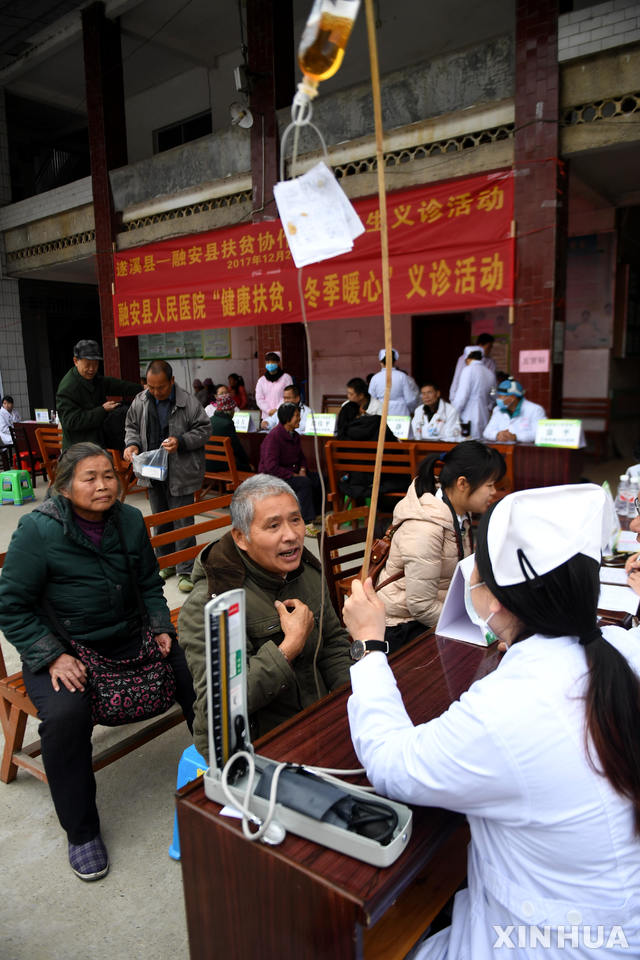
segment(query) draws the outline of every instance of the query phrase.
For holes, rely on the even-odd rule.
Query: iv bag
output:
[[[360,4],[360,0],[314,0],[314,4],[308,18],[301,39],[298,51],[298,61],[303,74],[315,84],[332,76],[338,71],[344,57],[344,53]]]

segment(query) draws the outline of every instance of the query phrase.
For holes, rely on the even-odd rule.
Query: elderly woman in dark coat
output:
[[[21,654],[25,686],[38,711],[43,760],[56,812],[69,840],[69,860],[73,871],[83,880],[96,880],[108,873],[109,861],[101,836],[91,755],[92,707],[88,670],[69,642],[77,642],[101,655],[122,660],[137,656],[141,648],[143,628],[154,637],[161,655],[169,663],[176,682],[176,697],[190,726],[193,719],[194,690],[184,656],[177,643],[156,562],[140,511],[118,501],[119,481],[109,454],[95,444],[81,443],[73,446],[61,456],[51,496],[22,518],[12,538],[0,581],[0,627]]]

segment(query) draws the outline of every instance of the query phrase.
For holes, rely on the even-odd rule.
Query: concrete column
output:
[[[2,393],[13,396],[16,409],[24,420],[33,416],[30,406],[27,385],[27,374],[24,353],[18,281],[6,277],[6,265],[4,241],[0,234],[0,373],[2,377]],[[11,188],[7,128],[4,89],[0,88],[0,205],[11,203]]]
[[[127,155],[124,98],[119,25],[105,18],[104,3],[96,2],[82,10],[86,94],[96,238],[96,258],[105,374],[136,381],[139,375],[137,337],[120,338],[116,346],[112,305],[113,261],[113,247],[117,232],[117,223],[109,178],[109,170],[126,165]]]
[[[254,122],[251,132],[251,158],[253,222],[278,218],[272,187],[279,179],[279,136],[276,113],[277,109],[291,103],[294,91],[293,74],[293,23],[292,0],[247,0],[248,67],[251,90],[249,100]],[[265,351],[282,350],[281,325],[257,326],[258,363],[261,376]]]
[[[512,332],[512,372],[523,383],[530,399],[543,405],[549,414],[558,415],[561,401],[562,343],[554,359],[554,328],[564,317],[567,229],[567,170],[559,155],[559,71],[557,53],[558,0],[518,0],[516,16],[515,154],[515,215],[517,235],[517,255],[515,293],[515,322]],[[549,349],[552,363],[551,373],[519,374],[519,352],[524,349]]]

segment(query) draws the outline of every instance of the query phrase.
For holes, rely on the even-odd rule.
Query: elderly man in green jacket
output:
[[[248,667],[248,710],[253,740],[349,680],[349,640],[334,611],[316,558],[304,548],[305,526],[295,494],[284,480],[259,473],[243,482],[235,491],[231,505],[232,529],[218,541],[208,545],[197,558],[192,575],[195,587],[180,611],[178,628],[179,644],[184,648],[196,691],[194,738],[196,749],[208,758],[207,692],[203,608],[212,595],[242,586],[246,593],[246,623]],[[322,591],[325,597],[322,635],[317,631]]]
[[[107,440],[104,428],[108,419],[119,406],[117,401],[107,399],[107,395],[118,396],[134,396],[142,390],[141,384],[102,375],[98,373],[99,362],[102,358],[98,343],[93,340],[80,340],[74,347],[73,366],[60,381],[56,396],[56,406],[63,432],[63,450],[78,442],[93,442],[104,448],[114,446],[114,441]],[[116,433],[121,432],[124,440],[124,417],[121,424],[116,427]],[[121,443],[116,445],[121,449]]]

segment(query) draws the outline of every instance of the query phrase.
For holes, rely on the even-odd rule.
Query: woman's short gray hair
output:
[[[55,477],[52,487],[52,492],[57,495],[69,489],[72,483],[76,467],[84,459],[95,456],[103,456],[110,462],[118,481],[118,494],[121,490],[120,478],[115,469],[111,454],[97,444],[90,442],[81,442],[73,445],[63,452],[58,461]]]
[[[254,503],[270,496],[288,494],[299,504],[296,493],[285,480],[268,474],[257,474],[245,480],[238,486],[233,495],[230,506],[232,527],[242,532],[246,539],[250,541],[250,530],[254,516]]]

